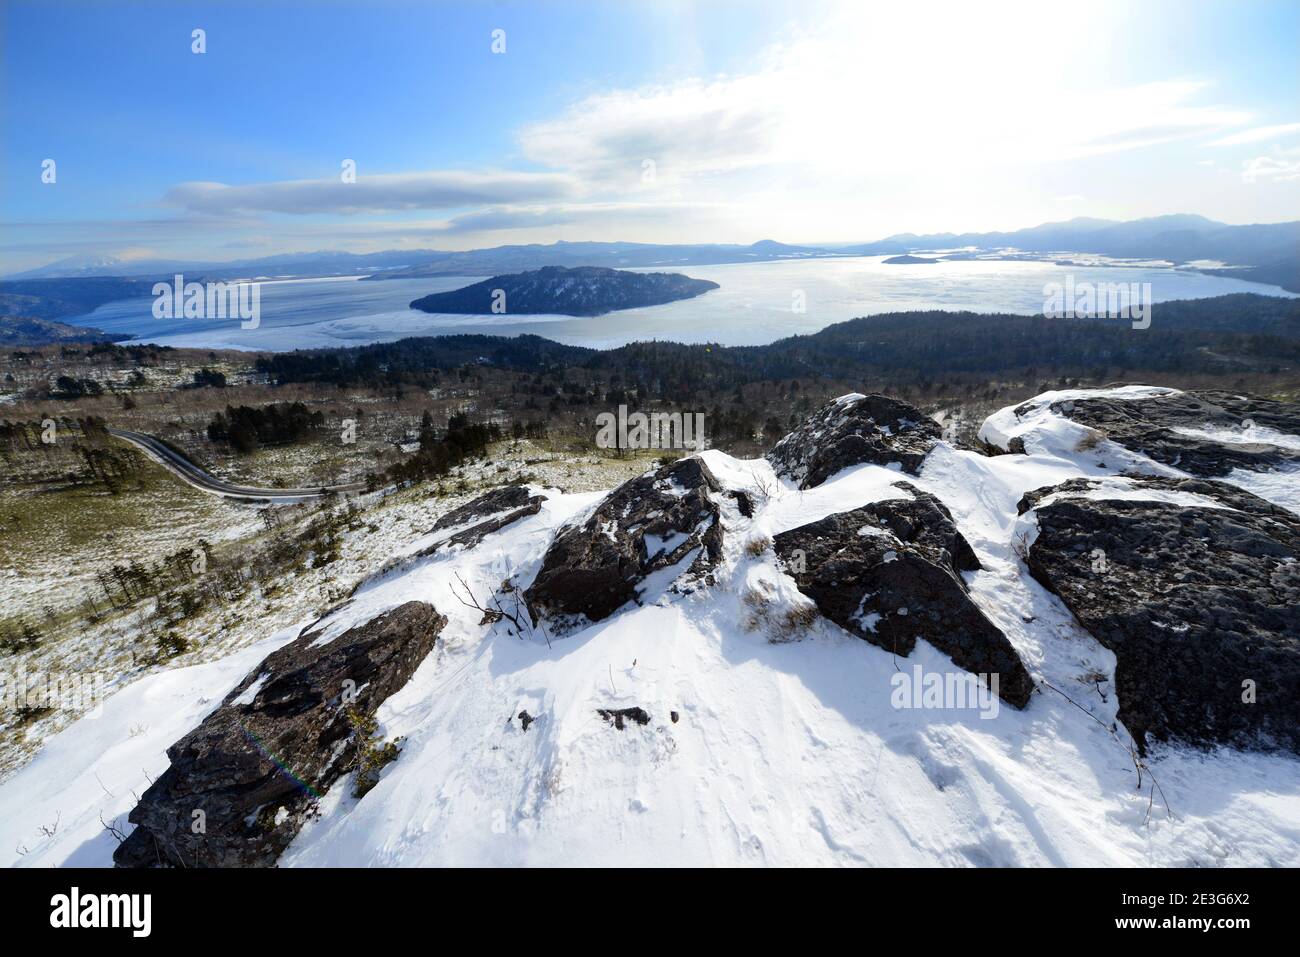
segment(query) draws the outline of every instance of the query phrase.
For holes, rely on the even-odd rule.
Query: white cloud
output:
[[[168,191],[163,202],[203,214],[227,214],[235,212],[306,214],[352,214],[444,209],[486,204],[554,200],[571,196],[576,192],[572,178],[563,173],[501,172],[473,172],[449,170],[396,174],[369,175],[358,171],[355,182],[345,182],[340,178],[273,182],[233,186],[219,183],[193,182],[179,184]]]
[[[1286,136],[1300,132],[1300,123],[1289,123],[1257,127],[1228,135],[1204,144],[1207,147],[1220,147],[1253,143]]]
[[[442,231],[456,233],[502,230],[524,230],[563,226],[626,225],[630,227],[656,223],[666,225],[677,224],[726,209],[725,204],[696,203],[679,203],[592,202],[541,206],[498,206],[457,215],[448,221]]]
[[[673,86],[617,91],[588,97],[557,118],[524,127],[519,138],[525,156],[549,167],[568,167],[591,188],[614,186],[628,188],[677,182],[683,178],[769,164],[780,156],[781,106],[774,98],[773,76],[760,75],[716,81],[687,80]]]
[[[1285,182],[1300,180],[1300,148],[1287,150],[1277,150],[1271,155],[1259,156],[1242,162],[1242,180],[1247,183],[1256,183],[1262,180]]]
[[[976,189],[981,171],[1133,150],[1219,131],[1251,120],[1251,113],[1206,102],[1210,87],[1202,81],[1175,80],[1118,86],[1096,85],[1094,78],[1107,75],[1067,44],[1044,52],[1042,37],[1069,35],[1074,13],[1054,5],[1032,4],[992,19],[977,5],[961,4],[941,9],[854,7],[819,31],[771,48],[746,75],[688,78],[676,83],[605,92],[585,98],[560,116],[522,129],[519,142],[525,156],[550,167],[571,169],[589,189],[681,191],[693,179],[712,192],[758,174],[821,178],[823,189],[850,192],[856,182],[887,175],[966,177]],[[644,161],[654,161],[656,177],[649,185],[641,177]]]

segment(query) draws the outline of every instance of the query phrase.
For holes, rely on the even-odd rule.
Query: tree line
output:
[[[535,374],[578,368],[640,384],[639,395],[679,402],[705,391],[727,390],[753,382],[799,378],[909,381],[951,374],[994,374],[1009,370],[1068,369],[1091,372],[1135,370],[1209,373],[1234,371],[1244,362],[1273,372],[1300,362],[1300,301],[1240,293],[1212,299],[1157,303],[1150,329],[1134,329],[1124,320],[1092,318],[1064,319],[1022,315],[932,311],[884,314],[839,322],[811,335],[793,336],[767,345],[732,347],[652,341],[602,351],[556,343],[536,336],[505,337],[473,335],[416,338],[344,349],[299,351],[260,357],[257,366],[276,383],[319,382],[339,387],[436,386],[440,374],[474,365]]]
[[[311,436],[324,426],[324,414],[319,411],[312,411],[302,402],[275,403],[260,407],[240,406],[227,406],[224,412],[216,412],[206,429],[209,440],[228,444],[239,454],[248,454],[265,445],[282,445],[296,443]]]

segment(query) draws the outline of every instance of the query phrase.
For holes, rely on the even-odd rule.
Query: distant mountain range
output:
[[[1038,254],[1096,254],[1115,258],[1167,260],[1175,265],[1208,260],[1234,266],[1271,267],[1300,259],[1300,221],[1273,224],[1227,225],[1197,215],[1179,214],[1122,222],[1081,218],[1011,232],[914,234],[900,234],[875,242],[839,250],[861,256],[905,254],[920,250],[953,250],[971,247],[982,250],[1014,249]]]
[[[1211,261],[1238,268],[1231,274],[1300,291],[1300,221],[1232,226],[1195,215],[1179,214],[1122,222],[1082,217],[1010,232],[897,234],[872,242],[833,248],[790,245],[766,239],[752,244],[658,244],[619,242],[568,242],[502,246],[467,251],[395,250],[364,254],[335,251],[305,252],[223,262],[72,257],[7,278],[18,279],[106,276],[167,276],[181,271],[196,279],[362,275],[373,280],[447,275],[492,276],[552,266],[665,267],[853,256],[899,256],[921,251],[948,250],[946,258],[994,255],[1012,250],[1040,257],[1088,254],[1127,259],[1162,260],[1179,265]]]
[[[144,259],[124,260],[113,257],[94,257],[74,256],[6,277],[7,280],[104,277],[169,277],[178,272],[190,274],[196,279],[333,276],[354,274],[367,275],[378,270],[406,267],[414,261],[445,254],[433,250],[391,251],[362,254],[340,251],[322,250],[219,262],[164,259]]]
[[[537,270],[495,277],[460,289],[428,295],[410,303],[411,308],[431,313],[474,314],[540,314],[595,316],[621,309],[652,306],[694,297],[719,287],[717,283],[691,278],[678,273],[640,273],[602,267],[575,267],[548,266]]]
[[[80,278],[97,276],[131,276],[168,277],[179,271],[196,280],[240,278],[363,275],[371,279],[402,278],[453,275],[496,275],[550,266],[654,267],[749,262],[841,256],[833,250],[785,245],[768,239],[748,245],[728,244],[667,245],[615,242],[558,242],[551,244],[510,245],[469,251],[405,250],[360,254],[337,251],[295,253],[215,263],[174,260],[120,260],[109,257],[73,257],[10,276],[10,280],[49,278]]]
[[[772,240],[763,240],[750,245],[714,244],[669,245],[613,242],[559,242],[548,245],[516,245],[454,253],[437,253],[427,262],[368,276],[374,280],[453,275],[491,275],[550,266],[568,267],[599,266],[608,268],[649,267],[671,267],[833,257],[841,254],[831,250],[783,244]]]

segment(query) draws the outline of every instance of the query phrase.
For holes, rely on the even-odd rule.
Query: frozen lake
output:
[[[976,260],[915,265],[885,265],[882,256],[662,268],[641,271],[675,271],[719,283],[720,288],[693,299],[648,308],[619,311],[598,317],[433,315],[410,310],[407,303],[427,293],[455,289],[485,277],[447,277],[377,281],[343,278],[262,282],[260,328],[244,331],[236,320],[155,319],[150,297],[111,303],[71,321],[112,332],[129,333],[143,341],[176,346],[278,351],[355,345],[414,336],[471,333],[506,335],[532,333],[565,343],[603,348],[650,339],[742,345],[763,344],[789,335],[813,333],[833,323],[876,313],[933,309],[1034,314],[1043,312],[1043,285],[1073,275],[1075,283],[1150,282],[1154,302],[1248,292],[1293,297],[1280,288],[1171,268],[1062,266],[1044,262]],[[1153,311],[1153,325],[1160,324],[1159,305]]]

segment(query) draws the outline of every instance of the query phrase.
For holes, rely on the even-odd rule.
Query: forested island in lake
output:
[[[664,304],[697,296],[720,287],[712,281],[695,279],[676,273],[641,273],[603,267],[576,267],[547,266],[536,270],[494,277],[456,290],[431,294],[411,302],[411,308],[431,313],[456,314],[550,314],[580,316],[598,316],[611,311]]]

